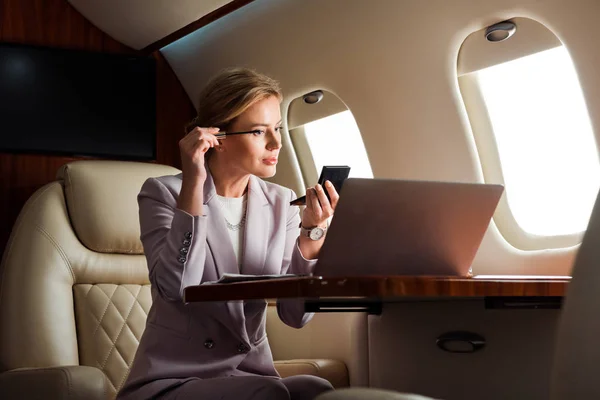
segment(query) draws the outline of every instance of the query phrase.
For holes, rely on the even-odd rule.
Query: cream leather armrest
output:
[[[24,368],[8,371],[0,374],[0,399],[10,400],[14,399],[43,400],[65,399],[82,400],[107,400],[108,396],[107,382],[103,372],[97,368],[85,366],[60,366],[62,367],[38,368]]]
[[[327,359],[295,359],[291,360],[274,361],[275,367],[282,378],[298,375],[314,375],[328,380],[335,388],[349,387],[349,380],[348,371],[346,366],[342,361]]]

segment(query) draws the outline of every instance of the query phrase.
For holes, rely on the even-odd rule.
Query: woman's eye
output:
[[[280,126],[274,129],[278,132],[280,132],[282,130],[282,126]]]
[[[255,136],[259,136],[264,134],[266,132],[263,130],[255,130],[254,133]]]

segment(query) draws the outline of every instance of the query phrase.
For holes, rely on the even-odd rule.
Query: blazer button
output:
[[[188,254],[188,250],[189,252],[188,248],[184,247],[183,246],[180,250],[180,254],[184,255]]]
[[[204,343],[204,347],[208,349],[212,349],[215,345],[214,341],[211,339],[207,339]]]
[[[238,352],[241,353],[245,353],[249,352],[250,348],[243,343],[240,343],[237,348]]]
[[[187,239],[191,239],[192,237],[192,233],[190,232],[186,232],[185,234],[185,238]]]
[[[185,263],[186,261],[186,257],[182,256],[180,256],[179,258],[178,256],[178,261],[181,263]]]
[[[187,239],[183,240],[182,244],[185,246],[189,247],[191,245],[191,241]]]

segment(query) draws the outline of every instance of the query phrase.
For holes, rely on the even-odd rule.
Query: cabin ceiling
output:
[[[71,5],[90,21],[100,29],[118,41],[134,49],[139,50],[155,42],[208,14],[230,2],[230,0],[178,0],[175,8],[173,0],[105,0],[101,1],[93,0],[68,0]]]

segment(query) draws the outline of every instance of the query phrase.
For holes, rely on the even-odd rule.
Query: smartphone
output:
[[[330,199],[327,189],[323,184],[328,180],[332,183],[338,193],[341,191],[344,181],[348,178],[350,170],[350,166],[323,166],[318,182],[323,188],[328,200]],[[295,205],[297,206],[306,205],[306,196],[302,196],[290,202],[290,205]]]

